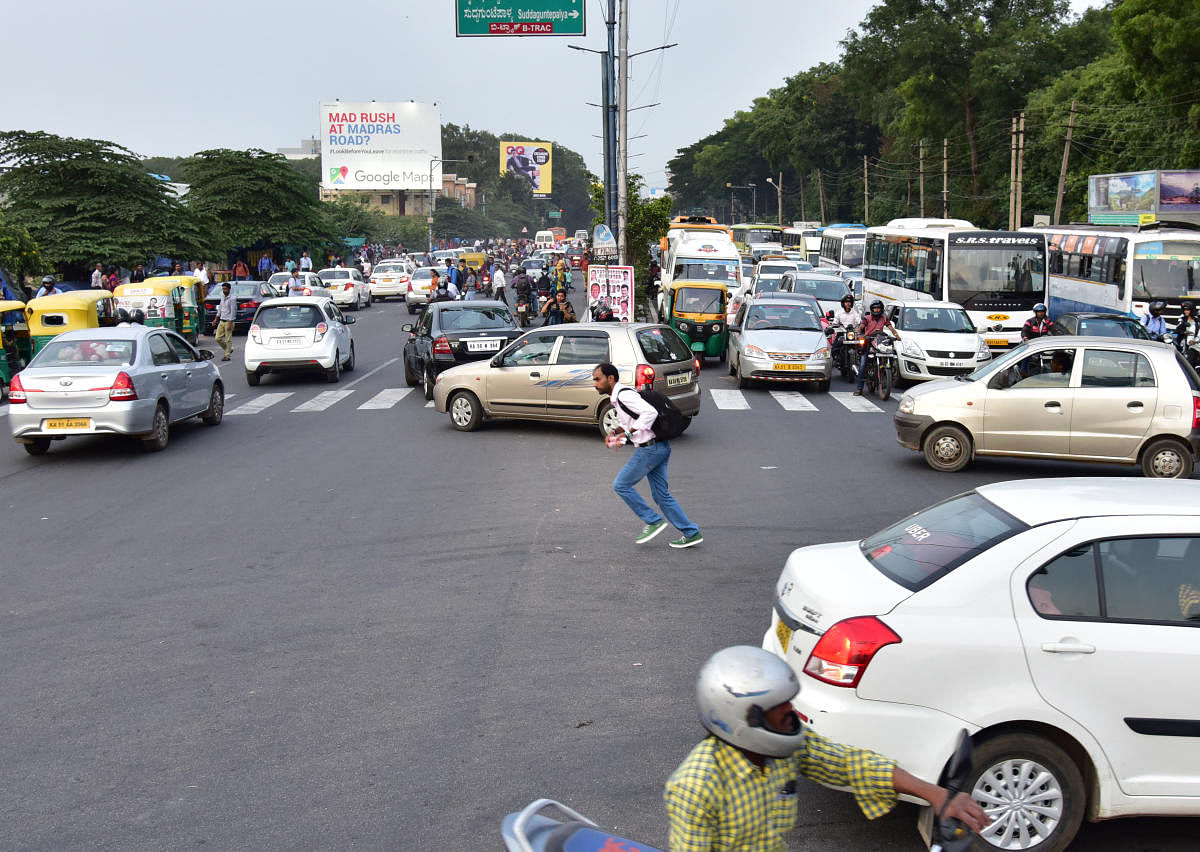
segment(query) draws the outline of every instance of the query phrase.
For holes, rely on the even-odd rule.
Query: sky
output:
[[[502,134],[517,130],[533,139],[555,141],[581,153],[593,173],[602,170],[601,112],[587,102],[600,103],[600,58],[567,48],[568,43],[601,50],[607,42],[602,0],[586,0],[587,36],[455,38],[454,0],[365,0],[352,4],[289,0],[214,0],[187,3],[159,0],[47,0],[12,4],[5,11],[4,85],[0,87],[0,128],[111,140],[143,156],[182,156],[213,147],[276,150],[320,133],[318,106],[322,100],[438,102],[442,121]],[[678,150],[719,129],[726,118],[799,71],[838,57],[838,42],[861,20],[873,0],[843,0],[833,3],[810,0],[630,0],[630,53],[676,42],[678,46],[631,59],[630,106],[660,105],[629,112],[630,171],[642,174],[650,187],[666,185],[665,166]],[[1071,0],[1077,12],[1099,0]]]

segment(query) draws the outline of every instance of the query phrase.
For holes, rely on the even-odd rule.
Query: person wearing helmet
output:
[[[1140,319],[1147,332],[1153,339],[1160,340],[1167,331],[1167,325],[1163,313],[1166,304],[1160,300],[1154,300],[1148,304],[1148,313]]]
[[[1022,343],[1051,333],[1054,324],[1047,316],[1047,306],[1043,303],[1036,303],[1033,309],[1034,315],[1024,323],[1021,333]]]
[[[858,330],[862,338],[869,339],[889,328],[894,337],[899,338],[899,334],[889,319],[885,316],[883,302],[876,298],[869,306],[870,313],[864,316]],[[865,382],[868,357],[868,346],[863,346],[860,356],[855,396],[861,396]]]
[[[776,655],[754,646],[735,646],[716,652],[702,667],[697,680],[696,697],[700,720],[710,735],[693,749],[665,783],[664,800],[669,822],[669,849],[673,852],[706,852],[748,850],[786,851],[785,835],[796,824],[798,796],[797,779],[801,775],[826,784],[850,789],[864,815],[873,820],[891,811],[901,793],[926,800],[946,818],[957,818],[976,833],[990,822],[984,810],[963,792],[947,802],[948,790],[910,775],[887,758],[872,751],[838,744],[805,729],[791,702],[801,687],[791,667]]]
[[[854,296],[847,292],[840,300],[839,309],[833,310],[832,325],[838,325],[845,329],[856,329],[861,325],[863,318],[860,312],[854,306]]]
[[[1182,315],[1180,321],[1175,330],[1176,338],[1176,344],[1185,354],[1189,362],[1195,367],[1200,363],[1200,352],[1196,351],[1200,344],[1200,319],[1193,303],[1185,300],[1182,304]]]
[[[36,293],[35,298],[39,298],[43,296],[61,293],[62,291],[56,287],[55,279],[53,275],[45,275],[42,280],[42,285]]]

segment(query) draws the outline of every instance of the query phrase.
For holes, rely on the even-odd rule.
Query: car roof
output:
[[[328,296],[286,296],[267,299],[260,304],[263,306],[278,306],[300,304],[315,305],[333,302]]]
[[[115,340],[136,339],[157,331],[172,331],[172,329],[157,327],[150,327],[138,324],[132,324],[124,326],[120,326],[70,330],[56,335],[55,340],[69,340],[78,339],[95,340],[99,339],[108,340]]]
[[[1034,525],[1081,517],[1171,515],[1200,516],[1200,481],[1191,480],[1114,477],[1080,477],[1018,480],[978,486],[975,491],[1000,508],[1027,524]]]
[[[836,282],[844,285],[844,281],[840,275],[835,274],[818,272],[814,269],[806,269],[804,270],[799,270],[789,273],[785,273],[801,280],[819,280]]]
[[[1125,347],[1132,347],[1152,352],[1176,351],[1172,345],[1164,342],[1129,337],[1090,335],[1060,335],[1056,336],[1043,336],[1028,341],[1025,345],[1035,348],[1062,348],[1070,346],[1098,346],[1109,348],[1114,346]]]
[[[1059,315],[1060,320],[1064,316],[1069,316],[1084,319],[1094,319],[1101,318],[1105,319],[1126,320],[1137,322],[1136,318],[1122,314],[1106,312],[1065,312]]]
[[[472,307],[501,307],[508,308],[507,304],[499,300],[474,299],[472,300],[459,300],[439,302],[434,302],[432,306],[435,310],[460,309]]]

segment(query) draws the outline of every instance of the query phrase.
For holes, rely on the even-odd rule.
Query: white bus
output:
[[[832,225],[821,230],[818,262],[820,266],[831,267],[837,271],[848,269],[857,269],[862,266],[866,228],[861,225]]]
[[[896,219],[884,226],[868,228],[863,269],[863,300],[867,305],[878,297],[888,306],[898,301],[923,300],[949,301],[962,305],[993,351],[1008,349],[1019,344],[1021,328],[1032,312],[1033,305],[1046,299],[1045,240],[1036,233],[978,230],[967,220],[941,219]]]
[[[1048,288],[1046,301],[1051,320],[1066,312],[1095,311],[1132,315],[1140,319],[1146,314],[1150,300],[1162,300],[1165,304],[1164,317],[1173,328],[1182,314],[1181,304],[1185,299],[1200,300],[1200,230],[1176,227],[1163,223],[1141,226],[1073,225],[1022,229],[1044,234],[1047,241]]]
[[[781,242],[784,250],[803,252],[808,260],[815,268],[819,263],[821,239],[817,227],[788,227],[783,230]]]

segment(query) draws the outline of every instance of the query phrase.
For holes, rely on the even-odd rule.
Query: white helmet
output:
[[[793,713],[794,728],[788,732],[766,728],[765,711],[792,700],[798,693],[800,686],[795,674],[785,661],[761,648],[750,646],[733,646],[716,652],[702,667],[697,680],[696,693],[701,722],[712,734],[736,747],[771,757],[788,757],[803,746],[804,729]]]

